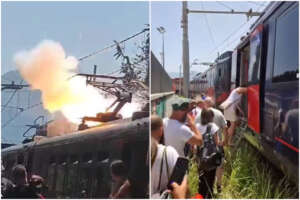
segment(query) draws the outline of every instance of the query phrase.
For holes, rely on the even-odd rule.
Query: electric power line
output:
[[[218,49],[217,45],[216,47],[216,41],[215,43],[214,36],[213,35],[210,27],[208,21],[206,14],[204,14],[204,16],[208,29],[213,43],[216,48]],[[201,2],[202,9],[204,10],[203,2]]]
[[[266,4],[261,4],[254,1],[248,1],[246,2],[257,6],[264,6]]]
[[[85,59],[95,55],[103,52],[116,46],[118,45],[116,44],[120,44],[125,42],[143,33],[150,30],[148,29],[150,28],[146,28],[141,31],[121,41],[113,44],[104,48],[100,50],[98,50],[89,54],[90,55],[84,56],[78,59],[80,62]]]
[[[210,57],[213,53],[215,53],[216,50],[221,49],[219,48],[226,44],[226,40],[227,41],[242,29],[246,24],[250,22],[252,23],[254,22],[251,22],[251,18],[249,21],[247,21],[240,26],[234,31],[225,38],[218,46],[213,49],[210,52],[205,58],[206,59]],[[258,11],[261,9],[259,8],[265,7],[268,3],[267,1],[266,4],[260,4],[260,7],[256,10]],[[249,30],[247,30],[245,31],[237,37],[235,39],[239,38]],[[226,47],[233,43],[236,40],[234,40],[232,41],[225,46]]]
[[[218,1],[215,2],[218,3],[229,9],[231,10],[229,11],[233,11],[235,10],[231,7],[222,2]]]
[[[6,120],[5,124],[2,125],[1,128],[4,128],[13,121],[22,113],[25,111],[29,110],[37,106],[42,105],[42,102],[41,102],[37,104],[35,104],[27,108],[22,111],[18,112],[11,118],[7,121]]]

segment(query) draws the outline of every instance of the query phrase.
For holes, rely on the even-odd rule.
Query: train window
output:
[[[56,167],[55,163],[53,163],[49,165],[48,172],[47,180],[47,184],[49,188],[49,190],[53,190],[54,185],[55,181],[55,167]]]
[[[232,65],[231,72],[231,84],[235,84],[236,83],[237,71],[237,61],[238,57],[237,55],[237,51],[234,51],[232,55],[232,62],[231,67]]]
[[[262,34],[262,25],[261,25],[257,27],[254,32],[251,36],[250,47],[250,56],[249,67],[248,82],[256,83],[259,79],[260,73],[261,55]]]
[[[298,3],[297,5],[288,10],[280,16],[276,21],[276,31],[275,46],[274,69],[272,82],[279,82],[294,81],[298,79],[299,68],[299,62],[298,58],[299,52],[299,45],[298,47],[299,40]]]
[[[102,161],[108,158],[109,158],[109,153],[108,152],[100,151],[98,153],[98,161]]]
[[[91,162],[92,160],[92,153],[88,152],[89,153],[85,153],[83,156],[83,162]]]
[[[91,169],[87,167],[82,167],[80,170],[79,186],[79,190],[80,194],[84,194],[83,193],[87,194],[87,198],[89,196],[91,187],[90,184],[90,179]]]
[[[55,163],[55,156],[51,156],[49,160],[49,164],[51,164]]]
[[[62,155],[64,156],[60,156],[59,159],[59,164],[66,164],[67,160],[67,155]]]
[[[76,195],[77,189],[77,185],[78,169],[78,165],[76,165],[70,164],[72,165],[68,165],[68,174],[66,180],[66,185],[64,190],[65,194],[70,195],[68,196],[75,197]],[[76,159],[74,162],[75,162],[78,160]]]
[[[61,194],[62,196],[63,190],[64,181],[65,173],[65,166],[63,165],[58,165],[57,168],[56,184],[56,191],[59,196],[62,197]]]
[[[19,164],[26,164],[24,162],[25,158],[24,160],[24,153],[23,155],[22,153],[18,155],[17,162]]]
[[[110,189],[111,184],[110,177],[109,173],[106,172],[109,171],[109,165],[105,165],[107,166],[102,166],[95,168],[95,170],[93,172],[93,180],[91,185],[91,191],[92,197],[97,198],[106,198],[109,196],[111,188]]]
[[[78,155],[74,155],[74,154],[70,156],[70,163],[73,164],[78,164],[79,162],[79,156]]]

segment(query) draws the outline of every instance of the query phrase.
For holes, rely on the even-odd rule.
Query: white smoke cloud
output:
[[[53,113],[60,111],[64,116],[54,115],[56,120],[50,125],[52,131],[51,135],[59,135],[69,131],[73,130],[75,124],[79,124],[83,116],[95,116],[99,112],[105,112],[105,110],[115,99],[105,97],[102,93],[101,95],[98,90],[92,86],[86,85],[85,78],[76,76],[72,78],[78,70],[78,61],[75,57],[67,56],[63,48],[60,43],[48,40],[40,42],[34,49],[20,52],[15,55],[14,60],[23,78],[31,85],[31,89],[37,89],[42,91],[42,100],[44,108]],[[130,117],[132,113],[140,107],[138,103],[134,103],[130,104],[126,104],[120,113],[125,117]],[[67,127],[73,127],[62,130],[63,124]],[[57,127],[53,126],[57,122]],[[67,124],[71,121],[73,124]]]

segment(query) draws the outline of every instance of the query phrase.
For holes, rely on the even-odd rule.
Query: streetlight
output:
[[[162,35],[162,63],[164,69],[165,67],[165,59],[164,55],[165,57],[164,50],[164,34],[166,31],[164,27],[161,26],[156,29],[160,32],[159,33],[163,34]]]

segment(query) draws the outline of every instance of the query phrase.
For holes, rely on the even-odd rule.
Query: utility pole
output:
[[[229,11],[213,11],[193,10],[189,10],[187,7],[187,1],[183,1],[182,4],[182,17],[181,26],[183,29],[182,51],[182,55],[183,73],[184,79],[183,84],[184,96],[187,97],[189,96],[189,70],[190,72],[189,65],[189,51],[188,30],[188,14],[191,13],[196,13],[205,14],[203,13],[210,14],[239,14],[246,15],[248,20],[251,17],[255,16],[259,16],[263,13],[259,12],[253,12],[251,8],[248,12],[236,11],[233,10]]]
[[[182,78],[181,69],[181,65],[179,65],[179,84],[178,82],[179,86],[179,95],[182,95]]]
[[[182,55],[183,73],[183,96],[188,97],[189,95],[189,54],[189,50],[188,31],[188,16],[187,1],[183,1],[182,4],[182,17],[181,26],[183,29],[182,51]]]

